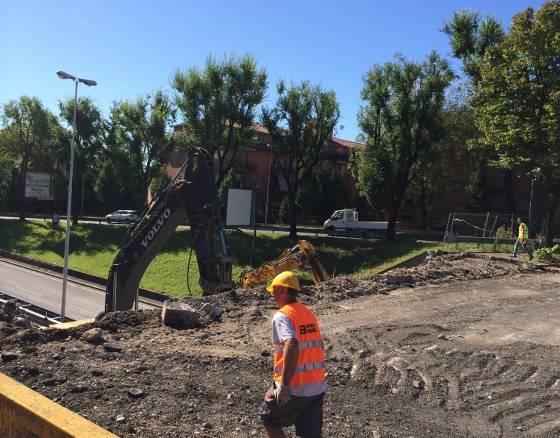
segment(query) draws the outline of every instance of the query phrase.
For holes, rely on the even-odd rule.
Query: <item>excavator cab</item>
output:
[[[110,269],[106,291],[105,311],[127,310],[132,308],[137,298],[140,281],[148,266],[165,245],[176,228],[188,217],[200,275],[199,282],[204,295],[216,293],[232,289],[234,285],[232,278],[232,258],[228,256],[224,236],[224,227],[214,174],[212,156],[203,148],[195,147],[190,150],[184,163],[168,186],[157,194],[140,215],[138,221],[130,227]],[[220,240],[221,255],[216,249],[216,235]]]

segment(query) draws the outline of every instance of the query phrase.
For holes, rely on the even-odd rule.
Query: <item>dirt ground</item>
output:
[[[324,409],[324,437],[560,437],[560,274],[548,268],[506,258],[466,254],[436,254],[421,265],[359,280],[343,276],[305,290],[301,299],[315,310],[325,338],[328,388]],[[158,311],[118,312],[109,314],[90,326],[64,331],[38,331],[0,311],[0,370],[43,394],[122,437],[231,437],[264,436],[257,416],[264,391],[270,382],[272,363],[269,335],[270,319],[275,309],[269,294],[258,289],[228,293],[210,298],[225,312],[219,323],[203,319],[198,329],[176,330],[162,326]],[[106,342],[90,343],[83,339],[84,331],[96,326]],[[198,308],[203,300],[189,299]]]

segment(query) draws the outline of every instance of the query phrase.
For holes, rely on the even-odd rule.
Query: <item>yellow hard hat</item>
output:
[[[298,277],[291,271],[284,271],[276,276],[272,281],[270,285],[266,289],[267,291],[273,293],[275,286],[282,286],[297,290],[299,291],[301,289]]]

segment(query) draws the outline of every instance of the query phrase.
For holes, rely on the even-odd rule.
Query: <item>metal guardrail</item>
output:
[[[15,315],[22,316],[40,325],[46,326],[52,324],[60,324],[60,317],[57,313],[44,309],[40,307],[2,293],[0,293],[0,304],[6,304],[10,302],[15,302],[16,306]]]

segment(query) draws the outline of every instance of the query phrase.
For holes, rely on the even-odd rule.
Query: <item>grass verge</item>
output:
[[[389,268],[425,251],[435,250],[454,251],[494,251],[493,245],[457,244],[446,244],[405,239],[389,242],[382,240],[368,240],[326,237],[306,237],[316,248],[328,273],[356,275],[374,274]],[[73,226],[71,234],[69,267],[78,270],[106,278],[111,264],[125,235],[126,227],[89,224]],[[0,248],[15,253],[46,262],[62,266],[63,262],[65,228],[63,224],[58,230],[53,230],[45,221],[31,220],[23,223],[15,220],[0,220]],[[176,296],[188,296],[187,273],[191,235],[189,230],[183,229],[176,231],[161,253],[155,258],[142,279],[141,286]],[[263,232],[257,232],[253,266],[274,259],[285,249],[293,245],[286,234]],[[227,233],[226,237],[229,250],[235,261],[233,272],[234,280],[238,279],[243,270],[250,268],[252,233],[235,230]],[[196,256],[192,254],[188,277],[191,294],[200,294]],[[511,247],[502,245],[497,249],[509,251]]]

